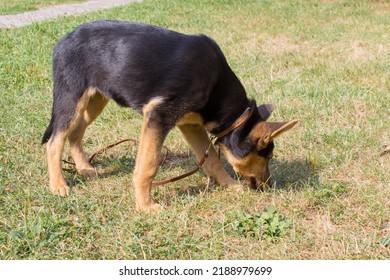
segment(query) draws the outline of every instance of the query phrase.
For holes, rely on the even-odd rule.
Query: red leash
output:
[[[212,141],[210,141],[210,143],[201,160],[197,163],[195,168],[194,169],[183,174],[175,177],[155,182],[151,182],[153,186],[158,186],[163,185],[180,180],[181,179],[188,177],[199,171],[202,166],[206,160],[208,158],[210,149],[212,145]],[[127,138],[106,146],[90,155],[87,162],[91,163],[96,156],[105,152],[109,149],[114,147],[122,143],[130,141],[135,143],[139,143],[139,141],[135,139],[129,138]],[[170,151],[166,146],[163,146],[166,151],[166,152],[163,158],[160,162],[159,165],[163,164],[165,161]],[[69,164],[75,166],[75,163],[64,160],[62,160],[64,163]],[[63,169],[66,170],[68,169]]]

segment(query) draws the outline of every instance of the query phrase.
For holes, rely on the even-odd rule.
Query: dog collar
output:
[[[248,118],[250,114],[250,107],[248,107],[240,117],[229,127],[223,131],[215,135],[217,138],[221,138],[225,136],[243,124]]]

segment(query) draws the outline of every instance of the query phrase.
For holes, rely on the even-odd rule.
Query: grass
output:
[[[0,30],[0,89],[2,96],[0,107],[0,259],[389,259],[390,205],[390,158],[388,154],[380,156],[383,146],[390,142],[389,95],[389,4],[384,1],[266,1],[201,1],[150,1],[84,15],[44,22],[17,29]],[[73,173],[66,173],[66,178],[72,186],[72,194],[65,199],[49,194],[44,148],[39,143],[49,119],[52,99],[51,86],[51,50],[57,40],[83,22],[102,18],[141,21],[188,33],[204,33],[214,38],[225,52],[229,62],[246,87],[248,95],[263,103],[269,102],[276,105],[272,120],[300,119],[299,125],[278,140],[271,169],[275,186],[264,192],[245,191],[241,193],[229,192],[221,189],[201,172],[187,179],[154,189],[153,199],[166,206],[166,210],[154,216],[137,213],[134,206],[134,193],[130,183],[137,148],[131,143],[120,146],[99,157],[95,163],[99,173],[99,179],[87,180]],[[111,102],[103,113],[87,132],[85,150],[90,153],[107,144],[128,137],[138,137],[142,119],[134,111],[120,108]],[[174,176],[192,167],[194,160],[176,128],[169,134],[166,144],[174,153],[160,169],[158,179]],[[290,221],[282,227],[283,234],[269,236],[258,231],[263,224],[255,224],[271,208],[273,216],[284,218],[273,222]],[[237,227],[240,223],[255,235]],[[264,229],[270,231],[272,220]]]
[[[84,2],[87,0],[3,0],[1,1],[0,2],[0,15],[13,14],[29,11],[36,10],[42,7],[51,5],[69,3]]]

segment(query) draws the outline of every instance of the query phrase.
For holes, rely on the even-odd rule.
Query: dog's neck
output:
[[[245,140],[254,126],[261,120],[255,101],[248,99],[245,89],[238,78],[227,63],[224,58],[221,62],[221,66],[219,74],[219,78],[207,104],[202,113],[206,123],[213,123],[210,133],[218,137],[217,143],[223,144],[231,150],[234,155],[241,156],[246,155],[249,151],[253,149],[252,144]],[[235,127],[236,122],[244,115],[241,124]],[[249,114],[245,116],[245,112],[249,107]]]
[[[243,123],[222,137],[218,137],[217,143],[223,145],[229,149],[234,156],[239,157],[244,157],[248,154],[253,150],[254,143],[247,141],[247,137],[253,128],[258,122],[263,121],[257,109],[256,102],[252,99],[249,103],[249,114]]]
[[[213,123],[213,127],[209,130],[212,134],[217,135],[228,129],[236,122],[248,107],[249,101],[245,89],[230,67],[226,64],[222,67],[220,75],[215,87],[211,94],[207,104],[202,114],[206,122]]]

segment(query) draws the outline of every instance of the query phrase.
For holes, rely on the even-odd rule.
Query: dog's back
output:
[[[108,98],[113,99],[121,106],[131,107],[139,111],[152,97],[163,96],[171,101],[168,109],[175,109],[179,107],[184,111],[200,109],[207,100],[206,96],[213,88],[217,81],[221,66],[225,61],[222,53],[214,42],[209,38],[203,35],[196,36],[183,34],[157,27],[144,24],[118,21],[97,21],[84,24],[62,38],[57,44],[54,50],[53,62],[54,82],[55,86],[60,86],[67,80],[72,88],[69,92],[75,92],[74,86],[80,87],[77,91],[81,96],[86,88],[91,87],[97,88],[105,94]],[[183,102],[192,107],[187,109]]]

